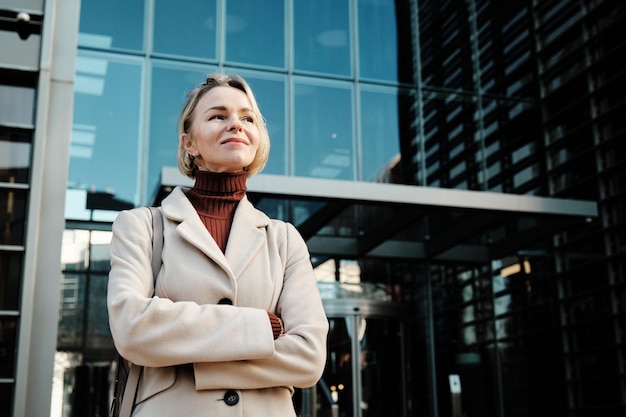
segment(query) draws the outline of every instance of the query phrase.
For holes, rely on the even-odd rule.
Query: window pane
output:
[[[87,269],[89,260],[89,231],[85,230],[65,230],[63,234],[62,251],[61,257],[62,265],[62,270],[66,272],[75,271],[83,271]]]
[[[93,271],[100,271],[106,273],[108,273],[110,269],[110,257],[109,248],[112,235],[112,232],[108,231],[102,231],[92,230],[90,233],[90,269]]]
[[[351,54],[350,41],[349,4],[348,0],[321,0],[317,1],[297,0],[293,4],[294,12],[294,59],[295,69],[300,70],[335,74],[348,76],[352,74],[350,58]]]
[[[3,45],[0,49],[0,65],[4,68],[17,67],[21,69],[38,70],[40,54],[41,36],[36,34],[29,35],[27,39],[23,40],[13,30],[0,30],[0,45]],[[8,76],[2,75],[4,79]]]
[[[225,3],[227,8],[226,29],[226,61],[282,68],[285,68],[284,51],[284,23],[285,17],[284,2],[273,0],[230,0]]]
[[[239,72],[249,83],[253,91],[258,104],[265,119],[271,143],[269,159],[262,173],[271,174],[286,175],[288,165],[286,152],[285,111],[285,89],[286,83],[285,78],[281,76],[274,79],[261,78],[255,77],[256,73]]]
[[[88,347],[95,348],[109,348],[111,345],[111,335],[109,327],[107,304],[107,288],[108,276],[104,275],[92,274],[89,280],[89,302],[87,306],[87,329],[86,339]]]
[[[177,121],[180,112],[185,102],[186,93],[205,80],[207,73],[215,71],[215,67],[199,66],[187,66],[168,64],[164,62],[155,61],[152,68],[149,139],[149,155],[147,181],[148,202],[154,196],[160,184],[160,176],[161,166],[177,167],[177,154],[178,144]]]
[[[361,154],[362,158],[361,163],[362,180],[380,182],[403,182],[397,176],[402,173],[397,172],[400,168],[400,129],[398,97],[396,88],[378,91],[361,91]]]
[[[57,350],[73,350],[80,347],[84,336],[85,288],[86,277],[85,274],[72,274],[64,273],[61,279],[61,299],[59,313],[59,320],[57,342]]]
[[[0,317],[0,339],[2,343],[3,352],[0,356],[0,379],[11,379],[15,378],[15,354],[17,350],[16,341],[17,323],[18,317]]]
[[[27,183],[29,179],[31,156],[31,139],[32,133],[28,131],[13,130],[5,128],[0,128],[0,182],[15,183]]]
[[[296,176],[301,176],[340,179],[354,179],[353,161],[354,159],[353,146],[351,84],[345,87],[335,86],[324,86],[300,83],[295,85],[295,107],[294,140]]]
[[[359,53],[360,65],[359,69],[361,77],[392,81],[412,82],[412,44],[409,2],[397,2],[386,0],[368,0],[358,2],[359,34]]]
[[[22,267],[23,255],[21,252],[7,251],[0,251],[0,310],[18,310],[18,303],[20,295],[20,288],[22,273]]]
[[[154,31],[153,46],[154,52],[210,59],[216,59],[216,0],[180,0],[175,2],[155,1]]]
[[[143,43],[144,31],[144,1],[110,0],[105,1],[97,0],[82,0],[78,42],[79,46],[106,49],[125,49],[141,51],[144,49]]]
[[[19,125],[32,126],[34,121],[34,110],[35,90],[32,88],[0,84],[0,124]]]
[[[140,95],[141,91],[141,65],[129,62],[119,62],[99,57],[88,57],[79,55],[77,59],[77,71],[75,87],[74,113],[70,155],[69,188],[106,192],[112,195],[115,199],[137,205],[137,185],[140,168],[139,164],[141,111]],[[112,169],[112,161],[115,161],[115,169]]]
[[[22,189],[8,189],[0,188],[0,220],[0,245],[23,245],[25,232],[25,216],[27,195],[27,191]]]

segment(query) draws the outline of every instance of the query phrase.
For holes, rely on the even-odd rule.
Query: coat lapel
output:
[[[269,219],[266,215],[255,208],[245,196],[240,202],[236,210],[226,249],[226,259],[232,270],[236,278],[240,276],[250,262],[257,254],[260,249],[266,241],[266,232],[265,227],[269,224]]]
[[[176,227],[176,232],[180,238],[186,241],[204,253],[215,262],[231,276],[232,272],[224,255],[214,240],[206,230],[195,209],[183,192],[182,187],[176,187],[169,196],[164,199],[162,203],[163,211],[168,219],[178,223]]]
[[[236,209],[225,254],[220,249],[214,240],[207,231],[192,205],[184,194],[180,187],[176,187],[172,192],[162,203],[163,211],[168,219],[179,223],[175,230],[180,237],[199,249],[235,279],[239,276],[261,247],[266,239],[265,227],[269,224],[269,218],[250,203],[246,196],[241,200]]]

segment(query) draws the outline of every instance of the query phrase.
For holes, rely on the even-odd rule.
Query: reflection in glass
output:
[[[58,350],[74,350],[81,346],[84,335],[84,322],[85,298],[84,294],[85,278],[85,274],[67,273],[63,273],[61,279],[61,298],[59,310],[59,321],[57,341]]]
[[[112,233],[109,231],[102,231],[92,230],[90,238],[90,269],[93,271],[101,271],[108,274],[110,267],[110,258],[109,247]]]
[[[296,176],[314,177],[349,180],[354,179],[354,163],[352,117],[352,98],[351,85],[325,86],[300,83],[295,84],[295,107],[294,140]]]
[[[105,1],[97,0],[82,0],[80,4],[81,11],[78,44],[83,47],[107,49],[126,49],[138,51],[143,51],[144,25],[144,1],[110,0]]]
[[[61,257],[62,270],[67,271],[85,271],[89,266],[89,246],[90,232],[87,230],[65,230],[63,234]]]
[[[184,104],[186,93],[196,86],[205,81],[207,74],[214,71],[216,67],[206,66],[175,65],[155,60],[152,66],[150,115],[149,130],[148,134],[149,148],[146,197],[144,197],[148,203],[152,200],[160,184],[161,168],[165,166],[176,167],[177,163],[178,134],[177,130],[178,116]]]
[[[361,91],[361,136],[362,140],[361,149],[362,160],[361,164],[362,180],[377,182],[395,182],[393,173],[399,170],[400,162],[400,129],[398,117],[398,100],[397,89],[386,91]]]
[[[288,164],[286,152],[286,125],[285,118],[287,113],[285,109],[286,91],[286,80],[282,76],[276,79],[260,78],[258,73],[243,71],[231,70],[226,72],[233,72],[241,74],[251,86],[258,104],[264,117],[268,131],[271,143],[269,159],[262,173],[267,174],[286,175]]]
[[[15,141],[15,137],[12,133],[5,134],[0,131],[0,182],[13,183],[27,183],[29,179],[31,156],[31,143]]]
[[[412,45],[410,13],[410,2],[403,2],[383,0],[358,1],[359,55],[359,70],[361,78],[369,78],[388,81],[411,83],[413,79],[412,60]]]
[[[88,347],[95,348],[109,348],[111,344],[111,335],[109,326],[107,305],[106,304],[106,299],[108,276],[92,274],[89,279],[88,292],[89,301],[87,304],[87,314],[86,339]]]
[[[285,35],[284,31],[285,11],[284,2],[273,0],[230,0],[226,2],[226,61],[281,68],[285,67],[284,39]]]
[[[324,373],[318,384],[318,391],[321,395],[320,408],[320,415],[325,416],[333,416],[338,415],[348,417],[352,417],[353,403],[353,391],[354,385],[352,375],[352,338],[354,334],[350,332],[349,326],[354,319],[351,317],[345,318],[329,319],[330,330],[329,330],[327,346],[328,346],[327,361]],[[332,413],[335,409],[339,409],[339,414]]]
[[[294,66],[296,70],[310,71],[348,76],[352,74],[351,63],[351,48],[349,0],[318,0],[316,1],[295,1],[293,5],[294,23],[293,45],[294,51]]]
[[[3,219],[0,223],[0,245],[24,245],[26,209],[27,194],[27,190],[21,189],[6,189],[0,188],[0,219]]]
[[[216,60],[216,0],[179,0],[175,2],[154,1],[154,21],[153,52],[159,53],[209,59]]]
[[[117,199],[137,204],[138,195],[137,191],[141,169],[139,154],[142,150],[140,137],[141,113],[140,97],[141,89],[141,64],[133,62],[119,62],[102,58],[87,57],[79,53],[77,60],[77,70],[74,103],[74,111],[70,153],[69,188],[105,191],[113,195]],[[111,169],[111,161],[116,161],[115,169]]]

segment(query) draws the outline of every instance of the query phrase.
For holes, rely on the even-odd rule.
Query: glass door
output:
[[[405,364],[403,344],[403,328],[401,316],[395,314],[394,310],[366,300],[358,300],[358,307],[343,298],[340,303],[325,304],[330,325],[326,368],[322,377],[316,387],[303,393],[303,398],[311,402],[311,406],[302,408],[301,416],[306,417],[352,417],[407,416]]]

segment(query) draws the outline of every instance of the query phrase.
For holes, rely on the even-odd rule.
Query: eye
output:
[[[251,116],[246,116],[242,119],[245,121],[249,123],[254,123],[254,118]]]
[[[209,117],[208,120],[213,120],[215,119],[220,120],[224,120],[225,118],[225,116],[221,114],[214,114]]]

